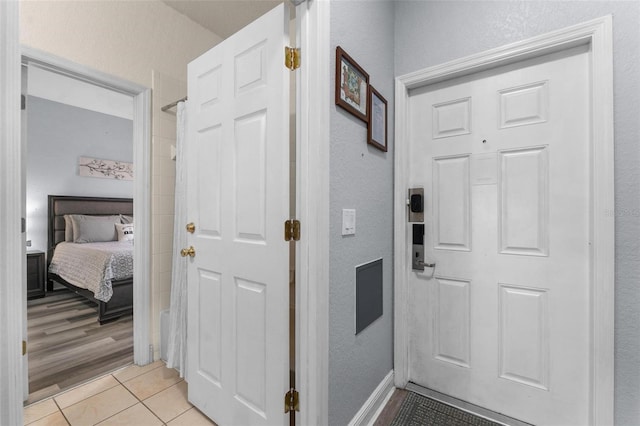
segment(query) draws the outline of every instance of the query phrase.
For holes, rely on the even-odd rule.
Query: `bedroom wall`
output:
[[[27,216],[27,239],[33,243],[29,249],[47,251],[47,195],[73,195],[119,197],[133,197],[133,181],[129,181],[78,176],[78,160],[80,156],[129,162],[133,162],[132,132],[133,128],[131,120],[121,118],[55,102],[30,95],[27,100],[27,170],[26,182]]]
[[[367,144],[367,125],[338,106],[332,105],[330,114],[330,204],[329,375],[329,424],[346,426],[393,367],[393,161],[393,118],[394,114],[393,101],[393,1],[368,1],[365,8],[361,1],[332,1],[330,14],[332,63],[331,68],[331,88],[335,87],[335,48],[339,45],[370,75],[370,82],[388,102],[388,152],[383,152]],[[355,332],[355,267],[379,258],[383,258],[383,315],[356,336]],[[356,209],[356,235],[342,236],[342,209]]]
[[[615,168],[615,263],[615,338],[615,424],[620,425],[639,425],[640,421],[640,335],[637,328],[640,321],[640,251],[637,246],[640,239],[640,175],[639,171],[640,155],[640,53],[640,1],[512,1],[508,2],[396,1],[395,61],[396,75],[400,75],[589,20],[611,14],[613,19]]]
[[[160,111],[160,98],[166,99],[171,90],[156,98],[157,93],[163,93],[162,81],[186,82],[186,64],[218,43],[221,38],[170,8],[161,1],[116,1],[106,0],[84,1],[46,1],[20,0],[20,41],[24,45],[47,52],[153,89],[152,136],[152,184],[150,190],[152,194],[152,263],[151,294],[152,300],[151,331],[155,359],[159,359],[159,312],[168,307],[170,287],[170,266],[165,259],[172,250],[173,198],[170,182],[175,178],[175,167],[169,156],[171,144],[175,142],[175,116]],[[161,77],[154,80],[154,74]]]

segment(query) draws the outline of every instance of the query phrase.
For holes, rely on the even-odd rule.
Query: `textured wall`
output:
[[[33,241],[30,249],[47,251],[47,227],[48,195],[72,195],[118,197],[133,197],[133,182],[100,178],[82,177],[78,176],[78,158],[82,156],[130,162],[133,162],[132,121],[35,97],[29,96],[27,106],[27,189],[26,193],[27,205],[27,239]]]
[[[126,1],[98,0],[92,1],[64,1],[20,0],[20,40],[22,44],[48,52],[64,58],[137,83],[151,88],[152,79],[151,70],[155,69],[177,78],[186,79],[186,64],[220,41],[219,37],[159,1],[130,0]]]
[[[370,76],[370,82],[388,102],[388,125],[389,151],[385,153],[367,145],[367,130],[365,124],[341,108],[333,105],[330,115],[331,136],[330,159],[330,287],[329,360],[329,425],[344,425],[348,423],[386,375],[392,369],[393,329],[392,279],[393,275],[393,113],[393,5],[391,1],[369,1],[365,3],[356,1],[333,1],[331,5],[331,50],[333,58],[331,75],[335,75],[335,46],[340,45]],[[383,257],[383,316],[359,334],[355,336],[355,266]],[[356,234],[352,236],[341,236],[342,208],[356,209]]]
[[[20,34],[21,44],[47,52],[153,89],[152,129],[152,230],[151,327],[150,332],[155,350],[155,358],[159,358],[159,312],[168,306],[171,266],[167,259],[172,251],[173,207],[173,184],[175,177],[175,166],[169,157],[171,140],[175,138],[175,116],[160,111],[161,102],[168,103],[179,98],[166,99],[176,90],[163,90],[173,85],[172,81],[186,81],[187,63],[220,42],[220,38],[157,0],[151,1],[102,1],[43,1],[21,0]],[[167,82],[162,89],[162,81]]]
[[[395,58],[396,76],[575,24],[606,15],[613,14],[614,56],[615,124],[616,274],[615,385],[615,412],[617,425],[640,425],[640,288],[638,284],[640,277],[640,194],[638,188],[640,181],[640,46],[640,1],[607,1],[599,2],[513,1],[507,2],[469,1],[423,2],[402,0],[395,3]]]

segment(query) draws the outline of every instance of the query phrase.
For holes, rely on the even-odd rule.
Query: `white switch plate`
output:
[[[343,209],[342,222],[342,235],[354,235],[356,230],[356,209]]]

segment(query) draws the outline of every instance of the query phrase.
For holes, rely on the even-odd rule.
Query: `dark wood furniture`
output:
[[[105,302],[95,299],[93,293],[89,290],[80,288],[68,282],[59,276],[48,271],[48,266],[51,261],[55,247],[59,243],[65,241],[65,224],[64,215],[69,214],[102,215],[109,215],[120,214],[133,216],[133,200],[129,198],[115,198],[48,195],[48,217],[49,221],[48,230],[47,273],[47,289],[53,289],[53,282],[59,283],[92,301],[98,305],[98,319],[101,324],[105,322],[133,312],[133,277],[112,282],[113,295],[109,301]]]
[[[27,251],[27,299],[29,300],[46,296],[45,295],[45,253],[41,251],[34,251]]]

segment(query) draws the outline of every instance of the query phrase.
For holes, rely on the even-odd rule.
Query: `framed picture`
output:
[[[368,122],[368,103],[367,99],[369,76],[339,45],[336,50],[336,76],[335,99],[336,105],[340,106],[364,122]]]
[[[368,98],[368,102],[370,115],[368,125],[368,132],[367,143],[374,146],[382,151],[387,152],[387,102],[376,89],[369,85]]]

